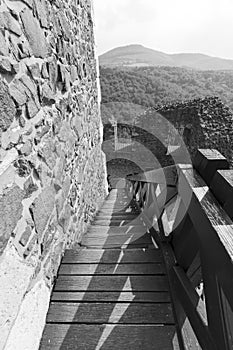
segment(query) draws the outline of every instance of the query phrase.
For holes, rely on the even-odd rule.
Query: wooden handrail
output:
[[[174,166],[128,177],[128,190],[137,201],[140,208],[145,222],[150,229],[158,244],[160,244],[165,255],[169,254],[174,256],[168,260],[165,256],[165,262],[169,261],[167,268],[173,300],[175,304],[176,315],[178,322],[180,335],[188,334],[193,345],[191,349],[224,350],[229,350],[233,348],[233,232],[233,223],[229,215],[233,208],[226,207],[226,203],[232,202],[232,198],[226,198],[225,202],[218,185],[224,186],[226,194],[231,186],[229,179],[233,179],[233,170],[225,170],[229,167],[225,158],[215,150],[199,150],[194,163],[196,170],[189,166]],[[203,292],[200,292],[200,287],[203,287]],[[216,199],[221,198],[221,203]],[[219,169],[223,170],[216,174]],[[217,198],[213,194],[217,193]]]
[[[150,183],[165,184],[169,186],[176,186],[178,177],[177,170],[177,166],[169,166],[167,167],[149,171],[135,175],[131,175],[127,176],[127,179],[131,181],[136,181]]]

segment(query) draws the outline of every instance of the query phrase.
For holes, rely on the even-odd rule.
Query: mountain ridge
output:
[[[169,54],[159,51],[145,47],[139,44],[130,44],[132,45],[123,46],[115,48],[99,56],[99,61],[101,66],[110,67],[124,67],[157,66],[161,66],[180,67],[193,69],[198,70],[233,70],[233,60],[223,58],[215,57],[200,53],[183,53]]]

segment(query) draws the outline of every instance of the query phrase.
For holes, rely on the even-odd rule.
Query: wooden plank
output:
[[[137,303],[146,302],[157,303],[170,302],[170,297],[169,292],[138,292],[133,294],[133,297],[131,292],[102,292],[104,291],[98,292],[70,292],[64,291],[66,292],[53,292],[51,297],[51,301],[62,301],[85,302],[83,301],[90,302],[125,302],[129,301],[132,303]]]
[[[141,220],[139,219],[122,220],[118,220],[112,219],[114,220],[95,219],[95,220],[92,224],[92,225],[105,226],[121,226],[130,225],[139,226],[143,226]]]
[[[134,291],[132,292],[141,291],[168,291],[167,277],[163,276],[134,276],[128,275],[130,276],[59,276],[55,284],[54,290],[57,291],[115,291]]]
[[[95,325],[88,325],[50,324],[45,327],[45,329],[40,346],[40,350],[56,350],[60,349],[73,350],[93,350],[97,349],[106,350],[127,350],[131,349],[136,350],[162,350],[180,350],[176,340],[176,331],[174,326],[138,325]]]
[[[120,216],[126,212],[127,209],[127,213],[130,214],[139,215],[141,212],[138,207],[136,208],[127,208],[123,207],[119,208],[111,208],[107,207],[109,208],[103,208],[97,213],[100,215],[110,215],[114,217]]]
[[[106,202],[108,201],[104,202],[104,203],[101,208],[102,210],[105,209],[121,208],[122,209],[128,207],[129,203],[130,200],[128,199],[125,201]]]
[[[125,220],[130,221],[137,219],[139,215],[134,215],[136,214],[130,215],[113,215],[106,213],[96,215],[95,219],[98,220],[116,221],[120,221],[120,222]]]
[[[73,250],[66,250],[65,254],[63,258],[62,263],[99,263],[97,264],[106,263],[111,263],[109,264],[116,263],[120,264],[123,263],[144,263],[163,262],[161,253],[159,249],[137,249],[127,250],[115,249],[111,250],[97,249],[80,249],[79,251]]]
[[[139,234],[143,235],[148,232],[147,231],[146,227],[139,227],[127,226],[120,228],[122,227],[116,227],[98,226],[94,226],[90,228],[84,236],[84,237],[87,235],[99,236],[108,235],[123,235],[121,236],[128,234]]]
[[[170,324],[174,323],[171,304],[169,303],[143,303],[139,304],[131,303],[79,303],[51,302],[46,321],[48,323],[83,323],[100,324],[104,323],[133,324]]]
[[[103,238],[110,240],[119,240],[119,242],[124,238],[128,240],[130,238],[134,239],[143,238],[147,241],[150,242],[151,238],[151,236],[149,233],[145,232],[143,232],[143,230],[136,231],[136,232],[129,230],[129,232],[120,232],[120,230],[117,232],[111,232],[110,230],[110,234],[107,232],[103,232],[99,230],[95,232],[94,229],[92,232],[88,232],[84,235],[83,240],[86,239],[95,239],[93,238],[99,239]]]
[[[96,216],[97,217],[105,216],[105,215],[113,217],[117,219],[117,218],[126,217],[130,217],[135,216],[135,217],[141,213],[139,212],[125,212],[125,211],[121,213],[122,212],[118,212],[110,214],[108,210],[104,211],[99,212],[101,211],[99,211]]]
[[[93,246],[98,247],[96,246],[107,247],[120,247],[123,245],[143,245],[143,244],[147,245],[152,243],[150,236],[147,234],[124,234],[122,235],[88,235],[84,236],[82,242],[82,246]]]
[[[135,201],[129,199],[127,205],[118,205],[122,210],[118,212],[123,213],[134,213],[138,211],[138,209]],[[109,204],[106,205],[106,204],[107,203],[103,204],[101,208],[100,208],[98,212],[99,214],[102,210],[104,212],[112,210],[114,206]]]
[[[94,275],[92,274],[99,275],[145,275],[165,274],[165,269],[163,264],[154,263],[142,264],[118,264],[117,263],[113,264],[61,264],[58,275]]]
[[[128,241],[116,242],[112,241],[112,242],[107,240],[106,242],[98,242],[95,240],[89,240],[82,243],[82,246],[86,248],[90,248],[97,249],[102,248],[107,250],[108,249],[116,249],[120,248],[125,249],[146,248],[149,248],[153,246],[152,242],[146,242],[142,240],[138,239],[137,241],[133,241],[127,242]]]

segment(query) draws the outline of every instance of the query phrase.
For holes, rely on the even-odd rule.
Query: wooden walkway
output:
[[[77,249],[67,250],[61,264],[58,277],[53,291],[45,328],[41,342],[40,349],[100,350],[163,350],[178,349],[176,332],[165,269],[161,255],[160,250],[152,244],[151,238],[137,212],[136,206],[131,203],[127,203],[128,199],[123,189],[112,190],[88,232],[83,238],[82,243]]]

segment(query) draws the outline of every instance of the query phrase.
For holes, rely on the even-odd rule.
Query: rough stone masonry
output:
[[[106,180],[105,159],[101,150],[102,136],[102,125],[99,112],[98,76],[94,44],[91,0],[0,0],[0,349],[34,350],[38,347],[48,307],[50,292],[64,249],[79,240],[106,195]]]

